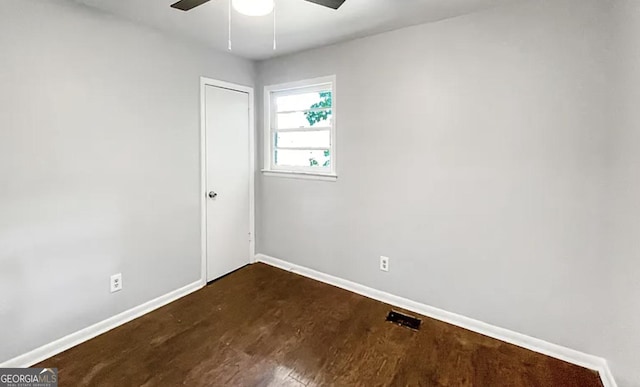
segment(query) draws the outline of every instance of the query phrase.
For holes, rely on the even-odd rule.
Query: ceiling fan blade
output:
[[[321,5],[327,7],[334,9],[338,9],[345,1],[346,0],[306,0],[306,1]]]
[[[203,4],[211,0],[181,0],[171,5],[172,8],[178,9],[183,11],[187,11]]]

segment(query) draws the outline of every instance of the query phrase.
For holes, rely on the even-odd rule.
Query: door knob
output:
[[[211,190],[208,194],[209,198],[213,198],[212,199],[216,198],[218,194],[216,192],[212,191]]]

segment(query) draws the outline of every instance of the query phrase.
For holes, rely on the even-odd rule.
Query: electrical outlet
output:
[[[122,284],[122,273],[117,273],[119,274],[115,274],[110,277],[110,289],[111,293],[113,293],[122,290],[123,285]]]
[[[389,258],[384,256],[381,256],[380,259],[380,270],[387,272],[389,271]]]

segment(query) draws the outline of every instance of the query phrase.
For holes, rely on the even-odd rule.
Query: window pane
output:
[[[277,112],[305,110],[316,108],[323,108],[332,107],[332,92],[327,90],[327,91],[297,94],[276,97]]]
[[[309,167],[326,168],[330,166],[330,152],[327,150],[294,150],[276,149],[275,154],[275,165],[280,166]]]
[[[331,134],[329,130],[324,130],[320,131],[285,132],[280,132],[276,134],[276,147],[314,148],[330,148],[331,142]]]
[[[332,124],[332,114],[331,110],[320,110],[320,111],[285,113],[277,114],[276,125],[276,129],[293,129],[298,128],[321,127],[330,127]]]

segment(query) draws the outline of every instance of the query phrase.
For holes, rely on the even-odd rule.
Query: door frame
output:
[[[205,114],[206,108],[205,101],[206,95],[205,91],[207,86],[212,86],[247,93],[249,98],[249,160],[247,160],[250,166],[249,171],[249,215],[250,237],[247,254],[249,263],[253,263],[255,259],[255,177],[256,170],[255,158],[255,121],[254,88],[249,86],[242,85],[204,77],[200,77],[200,84],[200,197],[201,223],[201,281],[204,286],[207,282],[207,183],[206,178],[207,174],[206,155],[206,118]]]

